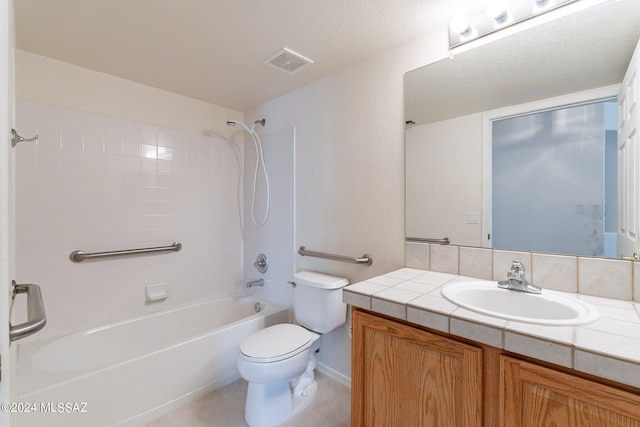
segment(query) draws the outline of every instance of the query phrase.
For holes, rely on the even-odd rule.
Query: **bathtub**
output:
[[[19,427],[74,426],[140,426],[194,399],[240,378],[236,365],[238,348],[242,340],[254,332],[269,325],[287,322],[289,318],[288,309],[248,296],[230,296],[141,317],[48,340],[19,344],[17,352],[18,365],[16,377],[19,412],[15,414]]]

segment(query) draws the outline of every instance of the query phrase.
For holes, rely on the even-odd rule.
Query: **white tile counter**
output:
[[[441,296],[441,287],[449,282],[474,278],[410,268],[404,268],[343,288],[343,301],[351,305],[488,345],[621,383],[640,388],[640,303],[576,294],[569,294],[596,306],[602,318],[591,324],[573,327],[542,326],[500,319],[475,313],[451,303]]]

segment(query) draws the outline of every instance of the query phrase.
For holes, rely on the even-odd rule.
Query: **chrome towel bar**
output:
[[[171,245],[167,246],[143,248],[114,251],[88,253],[78,250],[75,251],[70,254],[70,258],[72,262],[80,262],[86,259],[119,256],[146,253],[169,251],[180,251],[182,248],[182,244],[178,242],[175,242]]]
[[[27,299],[27,315],[28,319],[26,322],[16,325],[10,325],[9,332],[9,337],[11,342],[31,335],[41,330],[46,325],[46,317],[45,310],[40,288],[37,284],[18,284],[13,280],[12,300],[14,300],[17,294],[26,293]]]
[[[305,246],[301,246],[298,251],[298,254],[302,256],[308,256],[326,259],[337,261],[351,263],[360,264],[371,267],[373,260],[370,256],[366,254],[359,258],[354,258],[345,256],[326,253],[322,252],[318,252],[306,250]]]
[[[451,240],[447,237],[441,238],[443,239],[431,238],[424,238],[410,237],[406,237],[405,240],[407,242],[433,243],[438,244],[445,245],[449,245]]]

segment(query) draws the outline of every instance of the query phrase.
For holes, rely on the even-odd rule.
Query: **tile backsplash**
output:
[[[17,127],[23,135],[40,135],[36,144],[22,143],[16,149],[16,280],[20,283],[38,283],[42,289],[48,320],[47,326],[38,336],[51,336],[105,324],[209,298],[230,294],[242,279],[242,240],[238,197],[240,148],[221,137],[201,135],[34,102],[18,100],[16,105]],[[184,247],[180,252],[87,261],[73,264],[68,257],[73,250],[93,252],[167,245],[180,241]],[[168,283],[169,297],[165,302],[145,303],[145,285]]]
[[[425,269],[438,272],[467,276],[490,280],[504,280],[512,261],[517,260],[524,264],[527,279],[537,285],[548,289],[616,299],[640,301],[640,263],[627,260],[610,259],[500,250],[471,247],[405,242],[405,267]]]

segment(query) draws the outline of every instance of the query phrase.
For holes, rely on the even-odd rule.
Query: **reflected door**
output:
[[[539,111],[492,121],[491,133],[491,239],[493,248],[597,256],[615,256],[616,244],[608,251],[606,221],[607,215],[614,219],[610,235],[615,239],[616,228],[615,223],[616,179],[615,144],[611,155],[613,162],[607,162],[607,139],[608,127],[615,133],[617,125],[615,101],[599,101],[590,102]],[[608,194],[613,194],[611,207],[605,203]],[[612,174],[606,174],[612,168]]]
[[[637,75],[640,68],[640,42],[635,51],[620,88],[618,95],[618,160],[619,164],[618,187],[619,202],[618,237],[618,255],[624,258],[637,259],[640,252],[639,235],[640,210],[639,205],[640,163],[637,131],[640,113],[638,102],[639,92]]]

